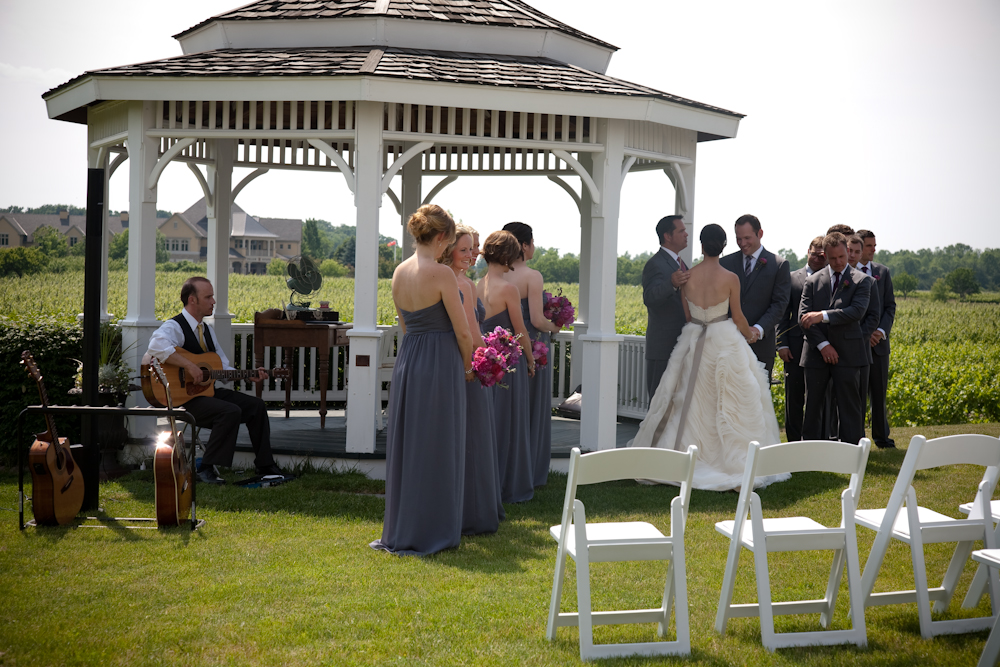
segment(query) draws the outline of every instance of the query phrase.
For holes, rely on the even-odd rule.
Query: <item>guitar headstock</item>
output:
[[[155,356],[151,356],[149,364],[156,378],[165,388],[165,396],[167,404],[167,408],[172,410],[172,398],[170,392],[169,382],[163,369],[159,361]]]
[[[44,387],[43,378],[30,350],[23,350],[21,356],[21,363],[25,368],[29,375],[37,384],[41,400],[43,405],[48,405],[47,395]]]
[[[286,379],[290,377],[290,372],[288,368],[283,367],[273,368],[269,375],[275,379]]]

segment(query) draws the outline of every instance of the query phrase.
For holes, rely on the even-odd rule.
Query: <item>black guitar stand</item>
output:
[[[193,436],[189,449],[191,471],[195,471],[195,448],[199,444],[195,424],[195,417],[183,409],[175,409],[146,407],[124,408],[125,407],[36,405],[27,407],[18,415],[17,435],[19,443],[23,443],[23,426],[25,415],[32,414],[87,415],[122,415],[127,416],[168,417],[172,416],[177,420],[191,424]],[[106,522],[100,525],[86,525],[78,523],[74,527],[87,528],[108,528],[110,523],[115,524],[119,522],[146,523],[153,522],[153,526],[140,525],[136,526],[122,524],[122,527],[133,529],[157,529],[157,518],[113,517],[93,517],[89,516],[82,519]],[[24,492],[24,470],[23,447],[18,447],[18,483],[19,529],[23,530],[29,526],[38,527],[33,518],[25,523],[24,516],[25,501],[29,499]],[[204,525],[205,521],[196,519],[196,502],[197,474],[192,474],[190,530],[193,531]],[[81,448],[81,445],[72,445],[71,449]]]

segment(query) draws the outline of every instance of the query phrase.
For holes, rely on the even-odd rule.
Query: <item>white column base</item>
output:
[[[620,335],[583,335],[578,338],[582,344],[582,407],[580,437],[580,449],[593,451],[616,448],[617,401],[618,385],[617,368],[619,343],[625,339]]]
[[[382,335],[380,331],[369,332],[352,330],[347,332],[350,342],[350,360],[347,391],[348,397],[346,411],[346,452],[371,453],[375,452],[376,418],[381,409],[381,388],[378,382],[379,343]],[[357,366],[358,355],[368,356],[368,366]]]
[[[122,358],[129,363],[132,370],[132,377],[138,377],[141,360],[149,346],[149,341],[152,335],[159,327],[161,322],[157,320],[131,320],[125,319],[120,322],[122,333],[123,349],[128,350]],[[138,438],[153,437],[157,434],[156,419],[152,417],[134,417],[129,417],[130,435]],[[148,403],[141,392],[132,392],[126,400],[126,407],[149,407]]]
[[[588,326],[585,322],[574,322],[572,348],[573,354],[575,361],[571,361],[570,368],[570,386],[569,390],[572,391],[578,386],[582,385],[583,367],[583,345],[581,338],[587,334]]]

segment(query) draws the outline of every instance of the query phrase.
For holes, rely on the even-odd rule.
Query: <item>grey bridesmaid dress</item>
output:
[[[461,539],[465,470],[466,414],[466,393],[463,362],[451,321],[442,301],[413,313],[401,309],[406,327],[393,370],[388,407],[386,466],[386,505],[382,538],[371,543],[370,547],[398,554],[425,555],[458,546]]]
[[[551,357],[545,366],[536,366],[535,377],[529,378],[530,430],[530,440],[533,459],[533,482],[535,487],[544,486],[547,482],[551,458],[552,362]],[[550,333],[537,330],[531,323],[528,299],[524,298],[520,302],[525,325],[532,341],[542,341],[548,346],[550,342]]]
[[[523,353],[513,372],[505,375],[502,382],[507,385],[507,389],[498,386],[494,388],[494,413],[496,424],[498,459],[501,484],[501,497],[503,502],[522,502],[532,499],[534,491],[533,460],[530,444],[529,422],[530,416],[527,362]],[[504,310],[483,322],[484,331],[489,332],[500,326],[513,331],[512,323],[508,311]]]
[[[462,527],[463,536],[496,532],[505,515],[501,497],[500,475],[497,456],[496,428],[493,410],[494,388],[485,388],[477,381],[466,383],[467,404],[465,485]],[[477,299],[476,317],[481,328],[485,315],[485,309],[481,301]]]

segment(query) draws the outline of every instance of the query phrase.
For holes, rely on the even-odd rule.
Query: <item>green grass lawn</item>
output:
[[[160,664],[321,665],[569,665],[578,663],[577,630],[563,627],[552,644],[544,636],[555,551],[547,529],[559,521],[566,477],[554,474],[531,502],[507,506],[507,518],[496,535],[463,539],[460,548],[426,558],[396,557],[367,548],[380,535],[384,501],[376,494],[383,486],[356,474],[307,473],[293,483],[269,489],[200,486],[198,515],[208,523],[195,533],[182,529],[156,530],[57,528],[17,530],[16,472],[0,472],[0,665],[155,665]],[[867,609],[868,648],[827,647],[766,652],[761,646],[757,619],[734,619],[724,637],[713,630],[728,542],[714,531],[714,522],[734,517],[737,494],[693,491],[686,544],[693,653],[689,659],[620,659],[610,664],[680,663],[712,666],[753,664],[972,665],[979,658],[987,632],[921,640],[915,604]],[[628,481],[580,489],[591,517],[601,520],[647,520],[667,531],[673,487],[647,487]],[[808,515],[830,526],[839,522],[839,496],[847,477],[800,472],[792,480],[760,491],[766,513]],[[656,563],[593,565],[594,608],[655,607],[662,592],[665,568]],[[895,429],[899,451],[872,451],[860,506],[883,506],[888,498],[910,436],[917,431],[930,437],[962,432],[1000,433],[1000,424]],[[771,554],[775,600],[822,596],[830,561],[825,553]],[[958,503],[971,500],[982,469],[964,466],[920,476],[916,486],[923,505],[956,517]],[[152,516],[154,495],[151,472],[136,472],[101,487],[101,505],[109,516]],[[913,587],[908,549],[897,543],[890,547],[876,590]],[[655,626],[600,626],[594,635],[597,642],[655,640]],[[927,550],[930,585],[941,582],[951,545],[930,545]],[[755,600],[752,559],[743,552],[735,602]],[[988,614],[986,602],[970,612],[959,607],[975,568],[967,567],[947,618]],[[819,629],[818,616],[778,618],[778,630]],[[575,570],[570,560],[563,608],[575,609]],[[833,627],[848,627],[846,577]],[[858,528],[860,557],[867,558],[875,533]]]

